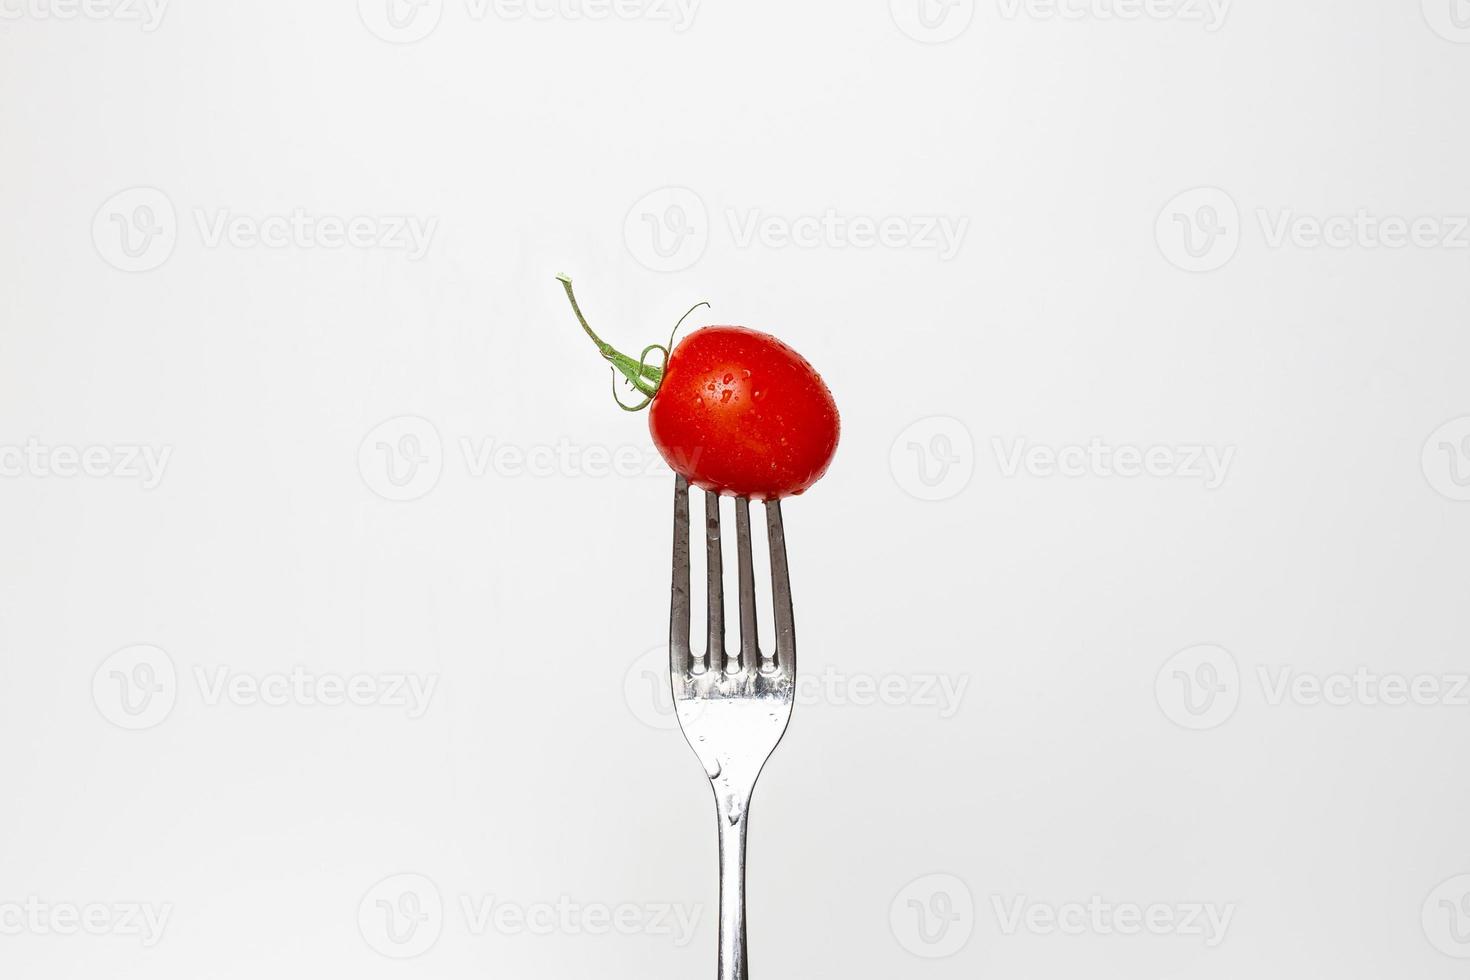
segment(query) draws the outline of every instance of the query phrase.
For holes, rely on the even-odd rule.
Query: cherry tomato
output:
[[[631,412],[651,406],[648,425],[655,445],[672,468],[698,488],[755,499],[774,499],[803,493],[827,471],[839,441],[840,423],[834,399],[820,376],[801,355],[773,336],[739,326],[707,326],[690,334],[671,348],[651,343],[636,360],[603,341],[586,322],[575,297],[569,277],[559,276],[578,322],[613,368],[615,398],[619,373],[625,383],[645,396],[641,404],[620,406]],[[650,364],[647,357],[655,350],[663,353],[663,364]]]
[[[831,392],[812,366],[792,348],[768,334],[738,326],[709,326],[691,333],[673,348],[649,412],[649,428],[655,445],[671,467],[696,487],[756,499],[779,498],[803,493],[825,473],[834,456],[840,433],[839,415]]]

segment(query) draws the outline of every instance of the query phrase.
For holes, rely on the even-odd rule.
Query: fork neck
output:
[[[719,815],[720,883],[719,918],[719,938],[717,973],[719,980],[748,980],[745,891],[749,792],[743,800],[717,794],[717,807]]]

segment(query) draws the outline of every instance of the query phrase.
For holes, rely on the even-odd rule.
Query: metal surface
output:
[[[725,648],[720,514],[718,496],[706,490],[706,546],[708,573],[707,647],[698,658],[690,650],[690,517],[688,484],[679,476],[675,490],[670,646],[671,679],[678,723],[712,783],[718,817],[720,861],[720,911],[717,974],[719,980],[744,980],[748,977],[744,891],[749,806],[758,776],[787,728],[793,704],[796,659],[793,617],[780,501],[765,502],[777,641],[773,656],[759,652],[748,500],[736,499],[740,644],[733,653]]]

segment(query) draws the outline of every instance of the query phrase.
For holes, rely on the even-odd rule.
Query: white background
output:
[[[826,480],[786,506],[803,672],[813,682],[755,797],[750,886],[752,963],[758,977],[1460,977],[1470,952],[1470,796],[1463,770],[1470,421],[1464,96],[1470,77],[1470,11],[1461,0],[1107,4],[745,2],[402,6],[274,2],[127,4],[0,0],[0,740],[0,972],[9,977],[692,977],[714,970],[715,818],[696,762],[648,692],[666,627],[669,476],[648,462],[646,423],[611,406],[608,379],[552,277],[571,272],[592,322],[626,350],[659,340],[690,303],[710,299],[713,319],[777,332],[823,371],[843,412],[842,447]],[[531,934],[465,917],[489,897],[496,903],[699,908],[695,933],[604,934],[569,919]],[[365,677],[369,705],[212,694],[218,677],[264,682],[294,669],[330,684]],[[120,925],[68,936],[34,907],[167,908],[156,944]],[[1159,909],[1162,936],[1067,910],[1087,903]],[[435,683],[421,716],[390,702],[394,674]],[[421,900],[418,932],[384,927],[407,891]],[[1184,922],[1193,903],[1229,912],[1223,935]],[[404,217],[433,232],[416,251],[392,232]],[[168,459],[153,479],[127,459],[145,448]],[[330,225],[356,218],[364,244],[333,242]],[[636,473],[609,476],[596,462],[620,449]],[[1212,479],[1189,460],[1208,451],[1229,463]],[[1153,448],[1153,472],[1130,471],[1127,452]],[[942,681],[963,692],[954,704],[924,693]]]

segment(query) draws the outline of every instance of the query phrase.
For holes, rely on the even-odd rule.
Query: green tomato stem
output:
[[[583,314],[574,293],[571,277],[563,274],[557,277],[562,284],[576,318],[584,331],[597,347],[602,357],[610,362],[618,372],[624,376],[628,383],[650,399],[657,394],[663,375],[663,369],[647,363],[646,358],[649,351],[658,348],[656,344],[644,350],[642,358],[636,360],[621,352],[601,339],[593,330]],[[646,400],[640,408],[646,406]]]

